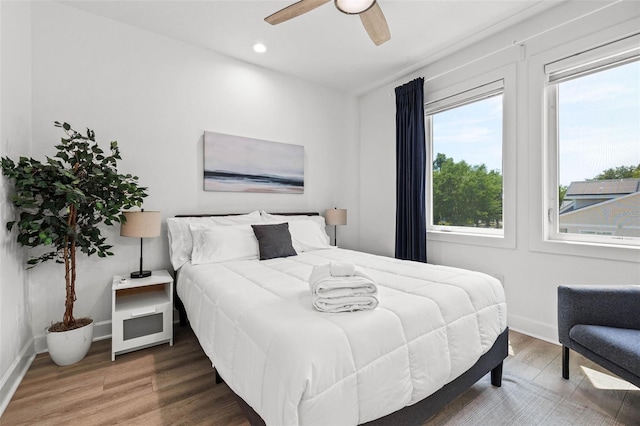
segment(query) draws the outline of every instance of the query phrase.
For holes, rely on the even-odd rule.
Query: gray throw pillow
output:
[[[294,256],[298,254],[293,247],[292,242],[291,235],[289,231],[288,223],[280,223],[282,224],[259,225],[251,225],[259,245],[260,260],[284,257]]]

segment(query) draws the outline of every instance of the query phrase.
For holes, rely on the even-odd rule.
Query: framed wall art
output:
[[[286,144],[212,132],[204,132],[204,191],[240,192],[281,193],[300,194],[304,192],[304,146],[298,145]]]

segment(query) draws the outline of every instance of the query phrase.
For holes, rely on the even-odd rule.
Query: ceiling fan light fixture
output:
[[[337,9],[346,14],[359,14],[371,8],[377,0],[334,0],[335,5]]]

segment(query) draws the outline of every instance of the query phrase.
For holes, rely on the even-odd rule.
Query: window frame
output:
[[[427,240],[505,248],[516,248],[516,175],[515,171],[516,161],[516,67],[514,63],[464,80],[439,82],[440,89],[433,83],[428,82],[425,86],[425,140],[427,144],[427,152],[426,187],[428,192],[426,198]],[[471,103],[496,94],[496,85],[499,81],[499,91],[502,95],[502,168],[503,190],[503,227],[499,229],[433,225],[433,164],[434,158],[431,127],[431,115],[438,112]]]
[[[640,238],[635,237],[609,236],[596,233],[562,233],[559,224],[558,190],[559,180],[559,137],[558,133],[559,121],[557,108],[558,100],[558,85],[563,82],[599,72],[633,61],[637,61],[640,56],[640,34],[635,34],[573,54],[564,57],[544,64],[544,118],[545,126],[544,139],[546,168],[543,176],[544,198],[543,207],[545,214],[543,224],[543,239],[547,242],[554,242],[624,248],[640,248]]]

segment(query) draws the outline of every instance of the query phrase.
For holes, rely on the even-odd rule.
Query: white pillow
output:
[[[325,217],[318,215],[276,215],[268,213],[264,211],[260,211],[262,218],[266,221],[292,222],[302,220],[311,221],[317,225],[325,239],[327,245],[329,245],[330,239],[326,231],[326,226]]]
[[[190,225],[190,231],[192,235],[193,244],[193,248],[191,256],[191,261],[194,265],[210,263],[215,263],[234,260],[240,260],[257,259],[259,252],[258,242],[250,225],[207,226],[195,225]]]
[[[192,238],[189,226],[195,224],[210,226],[221,225],[254,224],[262,223],[262,219],[259,211],[255,211],[251,213],[242,215],[222,216],[196,217],[172,218],[167,218],[170,259],[174,270],[177,270],[191,258],[192,248]]]
[[[325,233],[322,232],[316,222],[309,220],[294,220],[289,222],[289,233],[290,231],[293,246],[297,253],[315,250],[332,248],[329,243]]]

